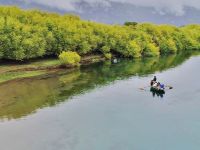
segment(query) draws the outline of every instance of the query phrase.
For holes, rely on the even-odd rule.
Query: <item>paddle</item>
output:
[[[146,86],[144,87],[139,88],[139,90],[145,91],[146,89],[147,88],[151,86]]]
[[[174,88],[173,87],[168,85],[165,86],[168,87],[170,90]]]
[[[146,89],[142,88],[139,88],[139,89],[144,91]]]
[[[143,87],[139,88],[139,90],[143,91],[147,90],[145,89],[151,86],[145,86],[147,87]],[[169,88],[169,90],[173,89],[173,87],[168,85],[165,86],[168,88]]]

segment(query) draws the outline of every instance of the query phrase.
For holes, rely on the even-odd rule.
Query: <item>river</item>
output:
[[[199,55],[192,56],[188,54],[182,54],[156,58],[148,58],[140,60],[121,60],[117,63],[103,62],[95,64],[68,72],[62,71],[46,76],[17,80],[5,83],[0,85],[0,149],[3,150],[162,150],[199,150],[200,146],[200,86],[199,81],[200,73],[199,69],[200,59]],[[150,81],[155,74],[160,82],[174,87],[170,90],[166,89],[165,95],[154,95],[150,91],[148,86]],[[144,90],[139,89],[144,87]]]

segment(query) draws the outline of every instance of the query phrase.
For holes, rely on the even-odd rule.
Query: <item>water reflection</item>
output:
[[[72,96],[87,92],[93,89],[98,86],[103,86],[111,83],[116,80],[128,78],[135,75],[144,76],[153,73],[157,71],[162,71],[181,64],[191,56],[190,54],[182,54],[178,55],[174,55],[166,57],[158,58],[148,58],[140,60],[122,60],[118,63],[114,64],[110,62],[100,63],[95,64],[88,67],[83,67],[68,73],[61,71],[50,76],[36,77],[37,78],[19,80],[0,85],[0,118],[15,119],[22,117],[35,112],[36,110],[44,107],[53,106],[61,102],[68,100]],[[163,97],[165,95],[159,95],[156,93],[151,93],[155,96]]]
[[[164,97],[165,93],[165,92],[156,91],[155,89],[151,88],[150,87],[150,92],[151,92],[153,97],[157,97],[155,96],[162,98]]]

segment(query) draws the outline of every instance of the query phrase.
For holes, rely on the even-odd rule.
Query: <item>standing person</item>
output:
[[[155,77],[154,75],[153,81],[152,79],[150,85],[152,86],[156,83],[157,79],[156,75]]]
[[[154,75],[153,81],[156,82],[157,81],[157,77],[155,76]]]

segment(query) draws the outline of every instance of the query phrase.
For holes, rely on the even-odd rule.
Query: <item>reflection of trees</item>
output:
[[[94,64],[88,67],[81,68],[69,73],[59,73],[47,78],[36,78],[20,80],[7,83],[0,86],[0,116],[1,118],[5,117],[10,119],[17,118],[27,115],[34,112],[38,109],[48,106],[53,106],[60,102],[64,101],[68,99],[73,96],[80,94],[93,89],[98,86],[103,86],[112,82],[118,79],[124,79],[136,75],[142,76],[154,73],[156,71],[162,71],[181,64],[191,56],[188,54],[182,54],[176,55],[168,56],[160,58],[150,58],[135,60],[123,60],[117,64],[112,64],[107,62],[103,63]]]

